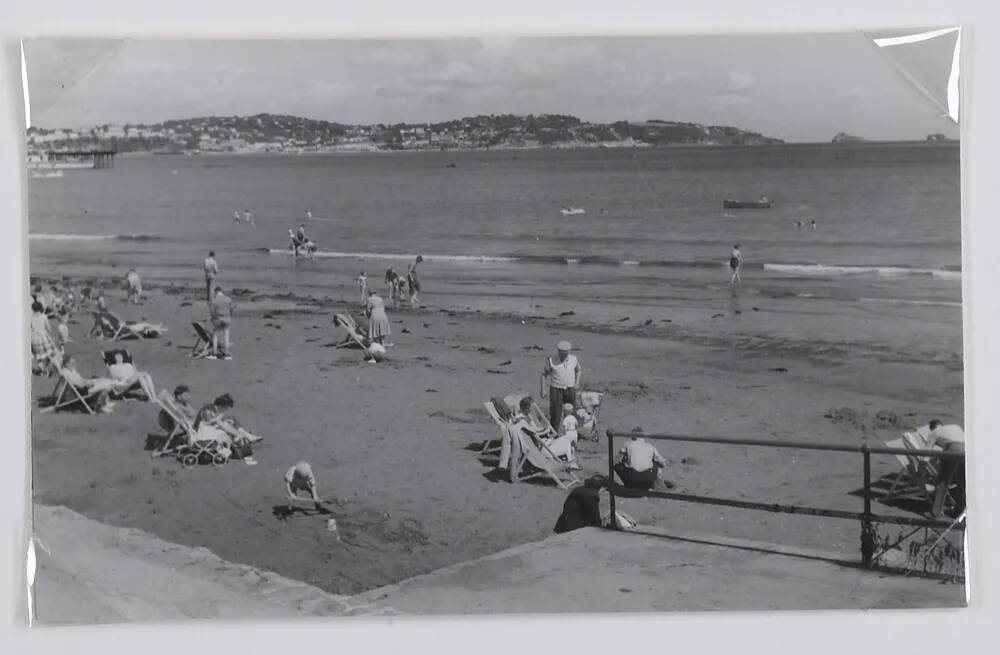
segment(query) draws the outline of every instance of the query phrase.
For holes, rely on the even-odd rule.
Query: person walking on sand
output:
[[[575,405],[575,395],[576,389],[579,385],[582,371],[577,357],[571,354],[572,346],[569,341],[563,340],[557,343],[558,356],[554,362],[552,358],[547,358],[541,377],[541,398],[546,398],[546,387],[548,387],[550,422],[552,426],[561,426],[565,404]]]
[[[248,208],[244,210],[243,220],[248,223],[255,228],[255,224],[253,215]]]
[[[391,266],[386,271],[384,279],[388,292],[390,301],[394,308],[397,301],[397,283],[399,276]]]
[[[234,210],[234,217],[236,224],[240,224],[241,220],[241,218],[239,210]]]
[[[215,259],[215,252],[211,250],[204,262],[204,269],[207,297],[206,295],[207,302],[212,303],[213,288],[215,284],[215,280],[218,275],[219,271],[217,263]]]
[[[230,333],[232,314],[232,300],[226,296],[221,288],[216,287],[214,296],[210,304],[210,321],[213,329],[212,334],[212,354],[207,358],[214,358],[231,359],[230,350],[231,346]],[[222,339],[222,347],[220,350],[220,335]]]
[[[308,220],[312,220],[313,218],[311,210],[307,210],[305,214],[306,219]]]
[[[384,300],[377,293],[374,289],[369,289],[365,313],[369,320],[369,324],[368,335],[371,342],[384,346],[384,339],[392,334],[385,308]]]
[[[128,287],[128,299],[131,304],[141,304],[141,297],[142,293],[141,280],[135,268],[131,268],[126,276],[126,280]]]
[[[363,305],[366,303],[367,295],[367,276],[365,271],[361,271],[361,272],[356,281],[359,287],[361,294],[361,301]]]
[[[422,255],[418,255],[415,259],[409,266],[407,272],[407,281],[409,289],[410,299],[411,306],[415,307],[419,305],[418,293],[420,289],[420,284],[417,271],[417,267],[423,260]]]
[[[300,461],[288,470],[284,476],[285,490],[288,501],[288,511],[292,510],[295,499],[299,498],[299,493],[304,492],[309,495],[314,503],[314,508],[319,511],[322,507],[314,475],[310,465],[304,461]]]
[[[742,254],[740,250],[740,244],[735,244],[732,251],[729,264],[732,271],[732,276],[730,282],[731,285],[741,283],[741,278],[740,273],[742,266]]]

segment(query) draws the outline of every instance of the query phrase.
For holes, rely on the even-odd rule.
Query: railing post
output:
[[[875,546],[875,537],[871,512],[871,482],[870,449],[865,443],[862,447],[864,486],[864,509],[861,521],[861,552],[863,565],[867,568],[871,568]]]
[[[609,483],[608,487],[610,502],[610,507],[609,522],[611,529],[618,530],[619,526],[617,522],[615,494],[613,490],[614,482],[614,436],[612,430],[608,429],[606,433],[608,445],[608,477]]]

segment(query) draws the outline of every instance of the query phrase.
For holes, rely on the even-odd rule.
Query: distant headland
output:
[[[28,153],[92,149],[165,154],[283,152],[291,153],[398,150],[469,150],[498,149],[651,147],[677,145],[738,145],[751,146],[784,144],[783,140],[729,126],[708,126],[695,123],[655,120],[637,122],[589,123],[571,115],[547,114],[522,116],[507,114],[473,116],[445,122],[353,125],[286,115],[259,114],[252,116],[217,116],[172,120],[154,124],[103,125],[85,128],[44,129],[32,127],[27,132]]]

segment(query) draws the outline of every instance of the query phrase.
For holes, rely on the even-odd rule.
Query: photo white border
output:
[[[7,199],[0,256],[0,306],[8,309],[0,328],[4,454],[0,459],[5,485],[0,520],[5,536],[0,545],[0,609],[4,622],[0,650],[12,653],[144,653],[328,650],[485,653],[518,651],[581,652],[664,649],[685,653],[870,653],[971,651],[986,652],[985,643],[995,630],[997,562],[991,551],[998,543],[997,513],[990,502],[1000,496],[994,464],[1000,456],[989,410],[997,403],[992,379],[1000,367],[1000,340],[989,338],[1000,330],[1000,298],[993,269],[1000,236],[1000,209],[995,160],[1000,148],[1000,82],[994,66],[1000,61],[1000,8],[994,0],[843,0],[810,4],[802,0],[692,0],[681,2],[515,0],[476,3],[438,0],[269,2],[251,0],[151,2],[147,0],[33,1],[3,6],[0,133],[0,197]],[[962,25],[963,271],[966,369],[966,427],[970,437],[969,474],[971,605],[964,610],[696,613],[433,619],[318,620],[259,624],[220,623],[29,629],[25,627],[25,480],[27,457],[27,319],[16,314],[24,307],[27,282],[24,151],[19,37],[66,36],[327,38],[332,37],[534,34],[791,32]]]

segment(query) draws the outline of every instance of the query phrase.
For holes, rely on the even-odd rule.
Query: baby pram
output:
[[[200,464],[210,464],[217,467],[225,465],[229,460],[231,454],[228,447],[216,441],[197,441],[177,449],[176,456],[184,468],[190,468]]]

